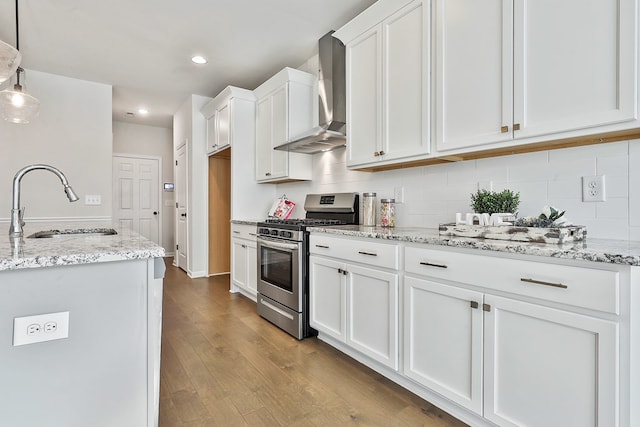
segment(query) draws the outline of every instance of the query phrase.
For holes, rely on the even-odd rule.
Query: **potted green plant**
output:
[[[471,206],[475,213],[485,213],[489,214],[500,213],[511,213],[515,215],[517,212],[520,200],[520,192],[514,193],[513,191],[506,189],[500,192],[491,191],[483,189],[471,194]]]

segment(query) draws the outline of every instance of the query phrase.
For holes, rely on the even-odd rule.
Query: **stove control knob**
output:
[[[279,235],[284,238],[292,238],[292,232],[290,231],[281,231]]]
[[[278,230],[270,230],[270,234],[274,236],[277,236],[278,234]]]

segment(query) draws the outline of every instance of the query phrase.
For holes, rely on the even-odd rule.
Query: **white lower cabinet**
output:
[[[640,273],[636,267],[512,255],[482,253],[413,243],[383,243],[376,239],[340,237],[326,233],[310,233],[310,320],[322,339],[471,425],[477,426],[578,427],[636,427],[640,411],[633,408],[638,395],[637,354],[640,347],[640,333],[632,327],[640,318],[634,309],[640,304],[640,294],[634,292],[631,285],[639,283]]]
[[[484,336],[485,350],[484,376],[485,382],[484,417],[501,426],[577,426],[618,426],[618,324],[613,322],[496,296],[485,296],[485,303],[491,308],[484,314],[485,320]]]
[[[347,264],[345,269],[347,273],[347,344],[383,364],[395,370],[398,368],[398,275],[377,269]]]
[[[255,301],[257,293],[257,246],[255,238],[255,226],[240,225],[232,224],[231,255],[231,282],[230,291],[233,293],[240,292]]]
[[[399,275],[396,271],[372,267],[365,262],[377,263],[379,255],[397,252],[397,245],[369,245],[367,250],[362,250],[362,241],[345,241],[338,245],[343,239],[329,238],[320,241],[311,236],[310,276],[310,325],[320,333],[321,338],[328,337],[343,343],[385,366],[398,371],[399,315],[398,311]],[[322,256],[312,253],[319,250],[323,252]],[[355,262],[344,262],[343,260],[359,260]]]
[[[318,331],[342,342],[346,342],[346,280],[344,274],[345,264],[337,261],[312,255],[309,260],[310,276],[310,325]]]
[[[482,311],[472,307],[472,301],[474,306],[482,307],[483,294],[466,289],[457,288],[418,278],[405,277],[404,286],[404,372],[406,376],[431,389],[462,406],[479,414],[482,414],[482,336],[483,320]]]
[[[501,426],[615,426],[618,396],[617,371],[617,324],[613,322],[434,282],[429,280],[405,277],[405,375],[470,410]]]

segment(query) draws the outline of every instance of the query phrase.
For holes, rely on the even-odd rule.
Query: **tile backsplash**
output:
[[[589,237],[640,241],[640,139],[611,143],[426,166],[380,172],[351,171],[346,168],[346,150],[342,149],[313,155],[313,181],[281,184],[277,185],[277,193],[286,195],[298,204],[293,216],[304,217],[303,201],[306,193],[343,192],[376,192],[379,198],[394,198],[395,188],[404,187],[404,203],[396,204],[396,226],[436,228],[440,223],[453,222],[456,212],[470,212],[470,194],[480,187],[497,191],[507,188],[520,192],[520,216],[537,215],[543,206],[550,205],[566,211],[566,217],[574,223],[587,226]],[[606,175],[606,202],[582,202],[582,176]]]

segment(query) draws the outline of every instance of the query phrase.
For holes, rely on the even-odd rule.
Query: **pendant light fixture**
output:
[[[15,73],[16,75],[16,82],[12,89],[8,88],[0,92],[0,113],[5,120],[14,123],[27,124],[34,117],[38,114],[40,101],[26,92],[21,81],[21,76],[24,72],[24,69],[16,65]],[[19,30],[18,7],[18,0],[15,0],[16,32],[16,48],[18,63],[21,58],[19,50]]]
[[[0,83],[2,83],[10,78],[16,71],[20,63],[21,59],[21,55],[19,51],[15,48],[7,43],[0,40]]]

